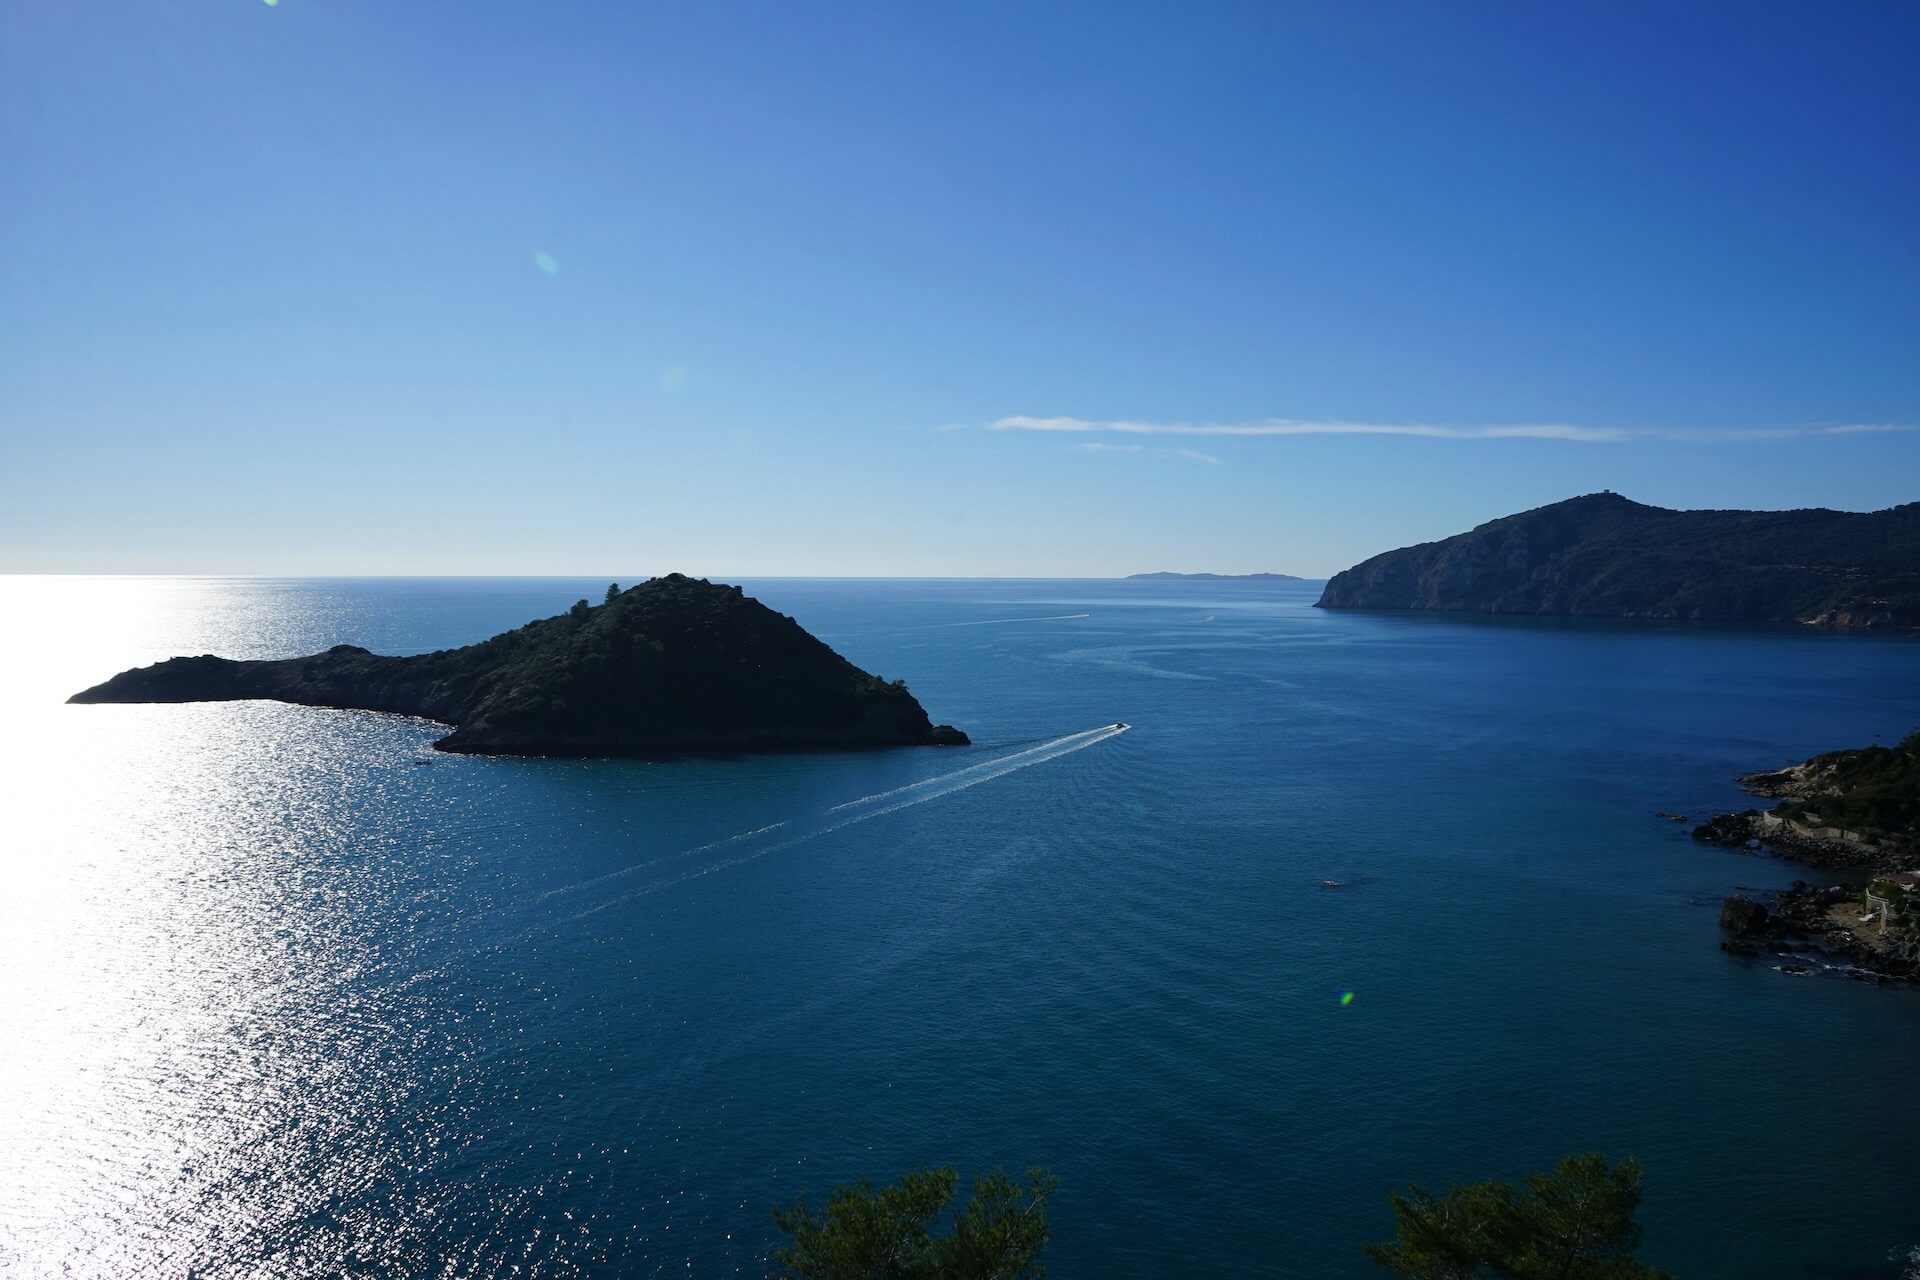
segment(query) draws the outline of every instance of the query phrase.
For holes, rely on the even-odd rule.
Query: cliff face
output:
[[[1866,514],[1814,509],[1790,511],[1677,511],[1645,506],[1610,493],[1585,496],[1499,519],[1453,537],[1378,555],[1329,579],[1319,607],[1752,622],[1808,622],[1843,627],[1920,629],[1920,502]]]
[[[904,685],[888,683],[854,666],[789,619],[730,587],[673,574],[631,589],[594,608],[586,605],[463,648],[409,657],[385,657],[346,644],[303,658],[241,662],[209,656],[179,658],[122,673],[69,699],[77,703],[175,702],[270,699],[305,705],[417,715],[455,726],[435,747],[464,753],[580,756],[851,748],[967,742],[952,726],[935,726]]]

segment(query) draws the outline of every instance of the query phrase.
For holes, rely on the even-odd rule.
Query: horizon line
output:
[[[0,572],[0,578],[70,578],[184,580],[324,580],[445,579],[557,581],[594,580],[620,581],[622,575],[567,573],[390,572],[285,573],[142,572],[9,570]],[[1287,574],[1276,571],[1228,572],[1155,570],[1125,574],[795,574],[765,573],[681,574],[686,577],[712,581],[715,577],[777,581],[1060,581],[1109,582],[1136,580],[1167,575],[1220,579],[1281,578],[1304,582],[1326,582],[1332,575]],[[680,571],[627,578],[633,586]]]

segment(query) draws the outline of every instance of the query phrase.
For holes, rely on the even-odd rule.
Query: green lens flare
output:
[[[534,254],[534,262],[540,271],[550,276],[558,275],[560,269],[556,259],[549,253],[542,251]]]
[[[1354,992],[1349,990],[1343,992],[1339,998],[1339,1002],[1343,1007],[1351,1004],[1354,999]]]

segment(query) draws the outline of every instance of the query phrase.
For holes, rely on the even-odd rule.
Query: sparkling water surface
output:
[[[262,703],[70,708],[64,697],[125,667],[187,652],[281,657],[344,642],[403,653],[467,643],[604,591],[601,581],[0,578],[0,1273],[10,1276],[763,1275],[773,1204],[930,1162],[1059,1172],[1050,1271],[1072,1276],[1375,1276],[1357,1246],[1389,1232],[1388,1188],[1521,1172],[1583,1148],[1638,1156],[1647,1168],[1646,1255],[1686,1277],[1885,1277],[1920,1239],[1920,992],[1781,972],[1716,950],[1719,897],[1811,873],[1696,845],[1652,811],[1743,807],[1733,774],[1920,726],[1920,646],[1911,640],[1674,626],[1481,621],[1316,612],[1313,586],[1229,583],[761,581],[747,589],[974,735],[973,748],[653,763],[444,758],[426,722]]]

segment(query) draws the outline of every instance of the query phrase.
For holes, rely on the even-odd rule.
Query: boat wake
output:
[[[983,772],[993,777],[1080,750],[1123,732],[1127,726],[1116,723],[1044,741],[1019,751],[939,776],[831,806],[826,812],[833,813],[871,804],[910,792],[941,787]],[[975,785],[970,780],[964,785]]]
[[[925,629],[972,626],[1001,625],[1020,623],[1086,619],[1092,616],[1090,611],[1065,615],[1054,615],[982,620],[972,620],[928,625]]]
[[[632,875],[646,868],[716,850],[747,841],[785,827],[789,824],[784,820],[750,831],[741,833],[674,853],[666,854],[613,871],[545,891],[534,898],[535,902],[590,888]]]
[[[778,823],[550,891],[548,897],[604,883],[662,863],[739,846],[737,852],[669,876],[662,877],[587,908],[567,918],[569,923],[695,879],[809,842],[834,831],[929,802],[1086,749],[1126,732],[1130,726],[1118,722],[1052,739],[1034,746],[937,776],[832,806],[809,819]],[[788,830],[792,833],[762,844],[756,838]]]

